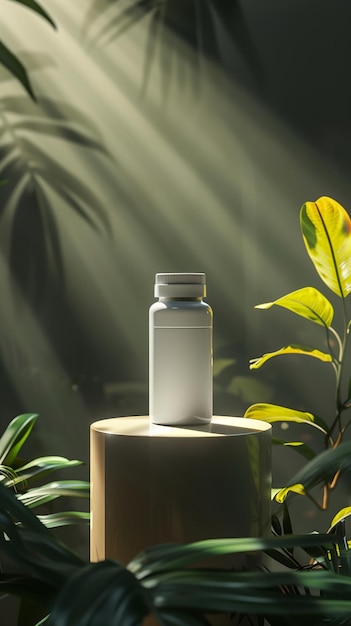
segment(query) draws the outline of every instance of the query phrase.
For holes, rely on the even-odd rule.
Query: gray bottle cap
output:
[[[170,297],[185,298],[202,297],[206,296],[206,277],[205,273],[157,273],[155,279],[155,284],[154,293],[155,297]]]

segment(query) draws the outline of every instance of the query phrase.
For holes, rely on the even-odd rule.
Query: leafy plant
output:
[[[351,380],[345,366],[349,339],[350,322],[348,318],[346,299],[351,291],[351,219],[343,207],[336,201],[328,197],[321,197],[315,202],[306,202],[302,207],[300,213],[300,221],[303,238],[307,252],[312,261],[317,272],[324,283],[340,300],[342,317],[342,329],[337,329],[332,326],[334,318],[334,308],[331,302],[315,287],[305,287],[279,298],[275,301],[257,305],[258,309],[269,309],[274,306],[287,309],[321,327],[325,338],[325,346],[323,350],[310,345],[291,344],[252,360],[250,364],[251,369],[258,369],[273,358],[293,354],[308,356],[326,363],[334,373],[335,385],[335,414],[329,422],[314,413],[266,403],[260,403],[250,406],[244,416],[271,422],[290,422],[301,423],[321,434],[321,449],[337,449],[343,440],[351,422],[348,412],[351,407]],[[310,491],[313,484],[309,480],[309,472],[302,469],[303,480],[299,474],[282,489],[276,491],[275,499],[282,503],[290,492],[306,495],[315,502]],[[301,441],[273,440],[277,444],[292,447],[308,460],[308,469],[317,466],[319,457],[318,453]],[[340,471],[336,469],[324,480],[322,501],[315,504],[323,509],[327,509],[330,491],[336,487]],[[351,507],[344,510],[343,517],[351,513]]]
[[[22,447],[27,440],[39,415],[27,413],[16,417],[10,422],[0,439],[0,483],[15,492],[17,499],[30,508],[42,507],[62,496],[85,498],[89,497],[89,482],[77,480],[62,480],[46,483],[42,481],[51,473],[75,467],[82,463],[77,460],[69,460],[60,456],[48,456],[36,458],[27,462],[19,456]],[[38,514],[39,519],[48,527],[55,527],[75,523],[89,521],[89,514],[84,512],[68,511],[57,513],[46,513]],[[39,481],[38,487],[32,485]]]
[[[149,548],[135,558],[125,567],[111,560],[88,564],[59,542],[15,496],[0,484],[0,550],[16,566],[5,573],[0,574],[0,592],[26,596],[40,605],[44,623],[54,626],[98,626],[106,624],[139,625],[147,614],[153,614],[161,626],[179,625],[202,626],[209,624],[209,614],[238,613],[264,616],[271,625],[292,625],[296,619],[301,624],[346,623],[351,610],[351,576],[349,551],[341,533],[323,535],[317,534],[263,538],[218,539],[201,541],[186,545],[166,545]],[[261,551],[285,565],[284,571],[237,572],[217,567],[208,568],[209,559],[220,556]],[[296,546],[303,550],[305,563],[293,553]],[[350,466],[350,453],[345,451],[345,462]],[[202,561],[206,561],[206,568],[198,568]]]

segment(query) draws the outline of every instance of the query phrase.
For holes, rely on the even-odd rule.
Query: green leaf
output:
[[[156,587],[152,594],[154,604],[162,610],[169,607],[209,613],[214,612],[236,612],[269,616],[273,615],[283,615],[287,612],[291,615],[311,616],[312,624],[326,623],[323,617],[332,615],[350,613],[351,603],[349,592],[350,579],[332,572],[320,571],[290,571],[280,572],[239,572],[183,571],[168,575],[153,578],[150,582]],[[317,591],[312,595],[304,591],[310,588]],[[299,619],[287,623],[300,623]],[[287,587],[290,593],[283,592]]]
[[[332,531],[340,522],[351,516],[351,506],[343,508],[333,517],[330,526],[328,530],[328,533]]]
[[[278,550],[266,550],[265,553],[266,554],[277,562],[287,567],[292,569],[296,569],[296,561],[292,558],[290,557],[288,553],[281,552]]]
[[[211,626],[209,621],[205,617],[201,615],[194,614],[190,612],[177,610],[177,611],[170,609],[169,612],[162,610],[162,612],[158,611],[157,614],[157,621],[160,626]]]
[[[83,563],[82,559],[59,542],[31,511],[18,500],[13,492],[0,484],[0,548],[3,553],[37,577],[54,586],[61,585],[63,581],[72,570]]]
[[[37,580],[32,577],[26,576],[22,574],[14,574],[0,573],[0,593],[12,594],[22,598],[24,597],[39,601],[43,606],[47,606],[47,611],[52,603],[52,598],[54,590],[50,584],[45,584],[45,582]]]
[[[283,512],[283,526],[284,534],[288,535],[293,534],[293,532],[291,520],[288,507],[286,503],[284,503]]]
[[[316,456],[316,453],[308,446],[304,443],[299,441],[287,441],[277,438],[272,438],[272,445],[282,445],[293,448],[306,459],[310,460]]]
[[[11,466],[29,435],[39,415],[36,414],[25,413],[27,414],[20,415],[14,418],[7,427],[0,440],[0,463],[6,465]]]
[[[31,98],[35,100],[35,96],[31,85],[25,68],[18,58],[0,41],[0,64],[4,66],[16,79],[18,79]]]
[[[6,484],[13,484],[13,482],[16,477],[16,473],[11,467],[3,465],[0,465],[0,480],[5,482],[3,483]]]
[[[63,480],[49,483],[36,488],[31,489],[22,494],[18,494],[17,498],[27,506],[32,507],[41,505],[51,501],[59,497],[68,497],[89,498],[90,486],[89,482],[83,481]]]
[[[42,515],[38,515],[39,520],[48,528],[54,528],[77,524],[81,523],[85,524],[89,524],[90,520],[90,513],[86,512],[76,511],[68,511],[52,514]]]
[[[263,420],[270,423],[281,422],[287,422],[304,423],[316,428],[326,434],[328,433],[328,426],[322,419],[310,413],[289,408],[283,406],[266,403],[257,403],[250,406],[246,411],[243,417],[246,418]]]
[[[40,479],[56,470],[61,470],[80,465],[83,463],[78,460],[70,460],[66,458],[57,456],[48,456],[44,457],[39,457],[27,463],[16,470],[16,478],[10,481],[10,484],[15,485],[22,483]]]
[[[40,533],[41,531],[46,533],[46,530],[38,520],[34,514],[17,499],[13,491],[4,487],[0,482],[0,513],[2,516],[0,527],[5,530],[5,520],[7,511],[10,515],[8,523],[10,526],[13,519],[17,519],[23,523],[30,531]],[[8,531],[8,526],[6,528]]]
[[[289,481],[281,491],[281,496],[275,498],[281,502],[286,497],[287,493],[291,491],[299,493],[297,486],[298,484],[301,494],[303,489],[306,493],[318,484],[325,484],[325,482],[333,478],[338,471],[343,472],[351,468],[351,441],[345,441],[336,448],[324,451],[318,455],[303,468],[295,474],[293,478]]]
[[[324,362],[332,362],[332,356],[328,353],[326,353],[312,347],[303,345],[292,344],[270,353],[265,353],[262,357],[251,359],[249,362],[250,369],[258,369],[263,365],[269,360],[277,356],[289,354],[297,354],[314,357]]]
[[[255,308],[262,309],[268,309],[275,305],[285,308],[307,319],[325,327],[329,328],[332,322],[334,313],[333,306],[325,296],[321,292],[314,288],[310,287],[306,287],[290,293],[272,302],[265,303],[255,306]]]
[[[146,595],[140,583],[133,574],[117,562],[110,560],[106,560],[96,563],[90,564],[80,569],[64,586],[59,595],[52,612],[50,623],[62,626],[68,626],[88,624],[119,624],[125,626],[135,626],[142,623],[143,617],[147,615],[150,611],[146,601]]]
[[[273,513],[271,518],[272,530],[273,534],[275,534],[281,536],[282,534],[282,529],[281,524],[277,515]]]
[[[186,567],[210,558],[224,555],[298,547],[307,548],[324,546],[331,547],[334,540],[330,535],[308,534],[277,537],[263,537],[212,539],[205,540],[183,545],[172,544],[168,545],[151,547],[146,550],[133,559],[128,565],[128,569],[136,574],[139,579],[146,576],[173,568]]]
[[[55,23],[48,13],[34,0],[11,0],[13,1],[23,5],[27,7],[45,19],[56,29],[56,27]]]
[[[351,220],[348,214],[340,204],[331,198],[327,197],[321,197],[315,202],[306,202],[302,207],[300,213],[300,221],[304,242],[308,253],[319,275],[325,284],[337,295],[344,298],[351,292]]]

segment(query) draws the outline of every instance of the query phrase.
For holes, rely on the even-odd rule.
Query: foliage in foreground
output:
[[[60,497],[72,497],[85,498],[89,497],[89,483],[81,480],[57,480],[49,483],[45,482],[46,477],[54,472],[68,469],[81,465],[81,461],[68,459],[60,456],[48,456],[40,457],[27,461],[19,456],[23,445],[27,440],[38,418],[37,414],[28,413],[15,417],[9,424],[0,438],[0,483],[15,492],[17,499],[30,508],[35,509],[45,507]],[[81,522],[85,523],[89,522],[89,514],[84,512],[70,511],[37,514],[45,526],[56,527]],[[33,483],[40,483],[34,487]]]
[[[86,563],[58,541],[30,510],[15,498],[14,494],[0,485],[0,524],[2,532],[0,543],[0,550],[26,573],[9,573],[0,575],[0,593],[25,594],[42,607],[43,617],[41,623],[49,626],[118,625],[129,626],[140,624],[146,615],[152,612],[162,626],[186,624],[197,626],[208,624],[206,614],[234,612],[263,615],[271,624],[292,625],[297,618],[299,624],[346,623],[347,615],[351,614],[351,575],[349,551],[342,535],[334,534],[321,535],[317,534],[284,537],[208,540],[186,545],[167,545],[152,547],[136,557],[126,568],[115,561],[108,560],[93,564]],[[278,558],[291,564],[283,572],[273,573],[267,571],[243,572],[193,567],[214,556],[262,551],[274,558]],[[301,566],[300,572],[293,568],[298,561],[294,554],[296,546],[304,549],[309,565]],[[13,523],[16,518],[21,524]]]

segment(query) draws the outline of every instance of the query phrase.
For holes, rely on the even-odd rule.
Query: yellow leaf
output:
[[[256,306],[255,308],[264,309],[268,309],[275,305],[283,307],[303,317],[323,326],[330,327],[332,322],[334,313],[332,305],[322,293],[316,289],[311,287],[306,287],[290,293],[272,302],[264,303]]]
[[[318,418],[311,413],[293,409],[283,406],[267,403],[257,403],[252,405],[245,411],[244,418],[258,419],[269,423],[284,422],[306,423],[316,428],[326,434],[328,429],[327,426],[321,418]]]
[[[336,294],[341,297],[345,297],[351,292],[351,220],[349,215],[339,203],[328,197],[322,197],[314,202],[306,202],[302,207],[300,213],[300,221],[304,242],[308,253],[319,275],[326,285]]]
[[[306,493],[303,484],[299,483],[282,489],[275,494],[275,498],[278,503],[283,503],[290,492],[296,493],[300,495],[306,495]]]
[[[351,508],[350,506],[342,509],[335,515],[331,522],[330,527],[328,530],[328,533],[341,521],[345,519],[347,517],[351,516]]]
[[[329,353],[325,353],[317,349],[308,346],[296,345],[292,344],[270,353],[267,353],[257,358],[249,360],[249,365],[250,369],[257,369],[259,368],[272,358],[283,355],[288,354],[299,354],[313,357],[318,359],[324,362],[332,362],[332,357]]]

